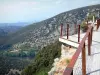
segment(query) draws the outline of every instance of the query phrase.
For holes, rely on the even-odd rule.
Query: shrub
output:
[[[39,74],[43,75],[47,75],[48,72],[52,66],[53,63],[55,58],[60,56],[61,54],[60,55],[61,51],[61,42],[60,44],[57,40],[57,42],[53,43],[52,44],[45,47],[37,53],[37,54],[34,59],[32,64],[27,67],[23,70],[21,75],[41,75]]]
[[[81,28],[83,32],[86,32],[88,28],[88,26],[85,22],[84,20],[81,25]]]

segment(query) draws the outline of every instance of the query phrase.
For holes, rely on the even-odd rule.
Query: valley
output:
[[[58,41],[59,36],[60,38],[60,26],[62,22],[63,24],[64,28],[63,30],[65,36],[66,32],[66,25],[69,24],[69,26],[70,30],[72,30],[75,26],[80,24],[84,21],[88,14],[92,14],[92,17],[94,14],[96,18],[100,18],[100,4],[97,5],[88,6],[84,7],[75,9],[61,13],[55,16],[42,21],[24,26],[25,27],[18,25],[20,26],[3,26],[3,24],[0,28],[0,63],[0,74],[4,75],[5,74],[10,75],[9,72],[11,73],[13,73],[9,71],[12,69],[20,71],[21,72],[17,74],[28,75],[32,75],[32,74],[36,75],[40,75],[42,72],[42,75],[47,75],[48,71],[52,68],[51,64],[52,65],[55,58],[60,56],[61,54],[60,49],[61,44]],[[69,35],[71,35],[75,33],[74,31],[71,31]],[[17,75],[16,73],[15,75]]]

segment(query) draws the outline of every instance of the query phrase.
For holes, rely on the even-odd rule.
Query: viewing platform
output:
[[[66,36],[64,36],[61,38],[59,38],[59,41],[63,43],[67,44],[76,48],[78,48],[79,44],[78,39],[77,41],[78,37],[76,33],[75,35],[69,36],[69,39],[66,39]],[[84,33],[80,35],[80,41],[81,41],[85,34],[86,33]]]
[[[91,48],[91,54],[92,55],[88,56],[88,49],[86,45],[86,74],[89,75],[100,75],[100,29],[99,27],[98,31],[93,31],[93,36]],[[82,75],[82,64],[81,60],[82,62],[81,52],[77,60],[73,70],[73,75]]]
[[[80,32],[80,25],[78,25],[78,33],[73,35],[69,35],[69,25],[67,25],[67,29],[66,36],[64,34],[64,36],[62,35],[63,27],[61,24],[61,35],[59,39],[60,43],[61,41],[63,45],[64,44],[74,47],[76,50],[75,54],[73,55],[71,60],[67,67],[66,68],[63,74],[64,75],[100,75],[100,58],[99,60],[100,56],[100,26],[99,28],[100,24],[100,18],[97,22],[97,25],[95,22],[93,27],[93,25],[89,25],[87,32],[83,33]]]

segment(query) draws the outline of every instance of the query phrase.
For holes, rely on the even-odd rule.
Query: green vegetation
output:
[[[88,26],[85,22],[84,20],[81,25],[81,28],[83,32],[86,32],[88,28]]]
[[[11,69],[15,69],[20,71],[30,64],[32,61],[31,62],[30,58],[34,58],[34,57],[38,51],[36,48],[30,48],[22,47],[21,50],[16,51],[12,50],[1,50],[0,53],[0,75],[4,75],[8,73],[10,70]],[[17,73],[16,71],[16,74],[15,74],[12,72],[11,72],[7,75],[20,75],[18,74]]]
[[[33,63],[27,67],[22,71],[22,75],[48,75],[48,72],[51,68],[55,58],[60,56],[61,50],[61,43],[59,43],[58,41],[45,47],[37,53],[37,54],[34,60],[33,59]]]
[[[86,20],[90,21],[93,20],[93,15],[95,20],[95,16],[96,17],[94,13],[89,13],[86,19]]]
[[[70,59],[67,59],[66,62],[68,65],[70,63]]]
[[[9,51],[5,51],[2,53],[3,56],[9,56],[9,57],[34,57],[35,56],[38,50],[35,50],[34,48],[32,48],[28,50],[19,50],[19,51],[14,51],[14,52],[9,50]],[[1,53],[0,54],[1,54]]]
[[[18,31],[12,34],[5,36],[7,34],[2,31],[1,29],[0,34],[0,50],[4,50],[2,51],[0,51],[0,75],[4,75],[6,73],[11,69],[16,69],[21,70],[31,62],[23,61],[23,59],[20,60],[21,57],[32,57],[32,58],[36,55],[35,59],[34,59],[32,64],[27,67],[22,71],[22,75],[47,75],[47,72],[51,69],[52,65],[53,61],[54,63],[54,58],[59,57],[60,55],[61,50],[60,48],[61,46],[59,42],[53,43],[55,44],[47,45],[56,40],[55,37],[56,36],[58,37],[60,32],[59,25],[62,23],[66,23],[68,20],[68,23],[72,23],[70,24],[70,27],[74,28],[71,25],[72,24],[76,23],[79,20],[84,22],[82,22],[81,27],[83,31],[85,31],[87,30],[87,26],[85,22],[86,21],[83,21],[87,13],[90,11],[91,12],[87,18],[86,20],[92,20],[94,13],[92,15],[92,12],[95,12],[96,15],[98,13],[98,9],[96,12],[96,9],[100,8],[100,4],[98,5],[90,6],[76,9],[66,12],[59,14],[53,17],[43,21],[29,25],[29,26],[24,27]],[[38,52],[39,51],[35,49],[30,46],[34,46],[35,45],[38,49],[44,47],[42,46],[48,45]],[[66,60],[67,63],[69,63],[69,60]],[[89,8],[89,11],[86,11],[88,10]],[[11,28],[10,30],[12,30]],[[13,46],[14,44],[14,48]],[[15,53],[14,51],[15,49]],[[93,10],[95,11],[92,11]],[[100,10],[99,11],[100,13]],[[51,41],[52,40],[54,41]],[[8,50],[9,49],[11,50]]]
[[[4,57],[0,56],[0,75],[3,75],[7,74],[10,70],[11,69],[16,69],[20,71],[25,68],[29,63],[30,65],[30,61],[25,59],[24,59],[19,58],[21,59],[17,58]]]
[[[95,19],[96,17],[94,13],[89,13],[86,18],[81,24],[81,28],[83,32],[86,32],[88,28],[88,25],[85,23],[88,21],[93,21],[93,17],[94,15],[94,20],[97,20]]]
[[[1,57],[2,56],[15,57],[31,57],[32,58],[37,54],[38,50],[36,47],[32,47],[27,43],[23,45],[23,44],[14,45],[13,47],[8,50],[1,50],[0,52]]]

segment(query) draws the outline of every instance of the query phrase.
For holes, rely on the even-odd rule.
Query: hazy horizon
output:
[[[77,1],[69,0],[71,1],[65,0],[55,0],[57,1],[51,0],[33,0],[35,1],[31,0],[2,0],[2,1],[0,0],[0,23],[13,23],[24,22],[29,23],[38,22],[54,16],[60,13],[74,9],[87,6],[91,5],[100,4],[100,0],[76,0]]]

